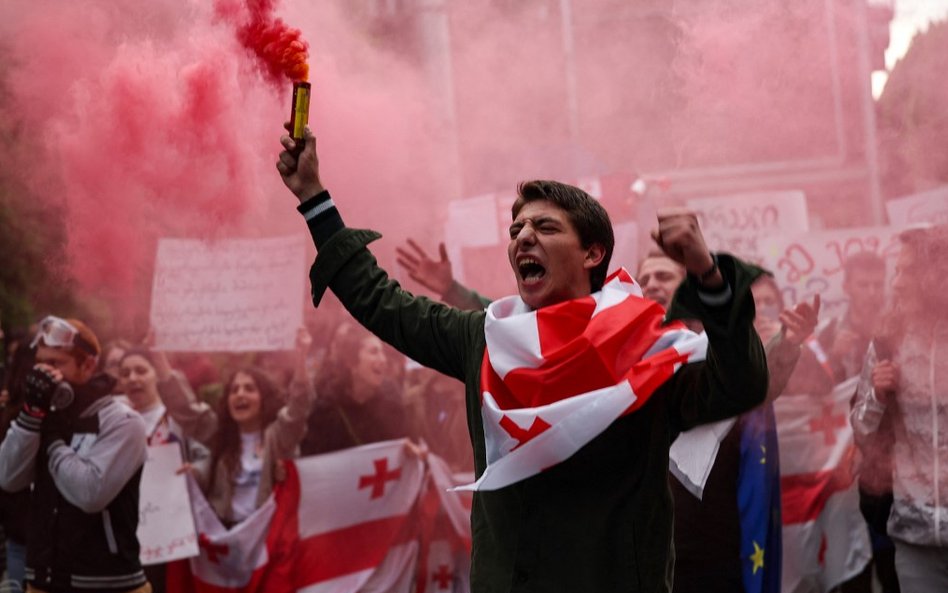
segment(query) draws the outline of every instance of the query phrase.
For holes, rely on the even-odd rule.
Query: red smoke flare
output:
[[[272,17],[276,2],[272,0],[248,0],[245,16],[239,15],[240,7],[234,3],[221,0],[216,5],[217,13],[226,20],[237,25],[237,38],[242,45],[251,50],[261,61],[264,74],[270,82],[279,85],[286,79],[293,81],[308,81],[308,44],[303,40],[301,30],[290,27],[280,19]]]

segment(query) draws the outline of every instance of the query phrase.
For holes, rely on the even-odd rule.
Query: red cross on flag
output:
[[[849,420],[850,400],[854,392],[858,378],[853,378],[837,386],[832,393],[821,396],[799,395],[782,395],[774,403],[780,453],[783,534],[782,590],[786,593],[825,593],[862,571],[872,556],[866,524],[859,510],[858,487],[852,473],[855,449],[852,430]]]
[[[408,592],[414,579],[418,553],[417,528],[413,510],[425,477],[424,462],[407,453],[404,439],[373,444],[286,463],[287,479],[276,485],[273,495],[251,517],[226,531],[196,486],[192,486],[192,509],[200,542],[200,556],[191,560],[190,575],[176,575],[168,589],[186,593],[355,593],[359,591]]]
[[[425,470],[422,461],[406,452],[405,441],[387,441],[318,456],[300,459],[296,462],[303,486],[299,514],[300,543],[298,589],[310,593],[345,593],[363,589],[384,591],[401,590],[399,583],[413,579],[417,547],[411,513],[422,487]]]
[[[493,490],[518,482],[567,459],[623,415],[637,410],[684,363],[703,359],[708,341],[677,323],[663,325],[664,311],[659,305],[642,297],[641,289],[624,269],[609,276],[602,290],[591,295],[531,311],[517,295],[499,300],[488,306],[485,327],[487,347],[482,368],[482,408],[488,467],[476,482],[460,489]]]
[[[229,530],[225,528],[193,479],[189,476],[188,484],[194,521],[198,537],[200,554],[188,563],[175,563],[168,568],[168,589],[186,593],[210,593],[272,591],[276,593],[293,591],[291,571],[295,528],[293,524],[299,493],[299,486],[295,471],[291,471],[288,479],[278,486],[266,502],[249,517]]]

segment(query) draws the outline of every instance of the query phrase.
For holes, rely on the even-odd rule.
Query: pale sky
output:
[[[914,35],[919,31],[925,30],[930,22],[944,19],[948,14],[948,0],[869,0],[874,4],[887,4],[894,5],[895,15],[890,28],[890,42],[885,55],[886,67],[890,71],[898,60],[905,54]],[[878,71],[872,74],[872,86],[873,96],[877,98],[881,93],[888,76],[887,72]]]

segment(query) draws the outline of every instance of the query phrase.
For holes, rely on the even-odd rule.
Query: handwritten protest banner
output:
[[[905,226],[925,223],[932,224],[948,224],[948,185],[933,190],[894,200],[887,201],[886,208],[890,224],[897,226]]]
[[[779,234],[798,234],[809,230],[807,205],[803,191],[749,193],[709,198],[692,199],[686,202],[687,206],[696,212],[705,239],[712,250],[725,251],[759,263],[763,260],[760,245],[762,239]]]
[[[210,243],[196,240],[162,239],[158,245],[152,296],[151,323],[155,333],[156,349],[174,351],[251,351],[293,349],[297,329],[302,325],[305,271],[304,262],[305,251],[302,237],[225,240]]]
[[[778,285],[781,289],[787,306],[812,298],[818,292],[822,301],[821,320],[844,315],[847,301],[842,288],[844,262],[849,257],[864,250],[877,254],[887,262],[890,274],[899,251],[898,229],[891,227],[867,227],[869,228],[841,229],[813,232],[794,236],[776,235],[761,240],[760,245],[763,265],[773,272]]]
[[[148,447],[146,462],[144,466],[140,487],[138,538],[141,546],[140,559],[144,565],[162,563],[198,555],[199,551],[185,476],[176,474],[182,463],[179,443],[169,443],[161,445]]]

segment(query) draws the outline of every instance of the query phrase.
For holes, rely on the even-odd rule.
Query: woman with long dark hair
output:
[[[320,454],[371,443],[409,436],[401,395],[400,382],[391,378],[396,375],[381,340],[354,323],[345,320],[337,328],[329,345],[317,382],[317,389],[321,395],[308,420],[309,429],[302,446],[302,455]]]
[[[301,329],[297,341],[297,359],[292,380],[285,398],[266,373],[255,367],[241,367],[230,375],[215,409],[197,399],[185,382],[178,383],[179,389],[174,391],[161,391],[161,395],[172,417],[193,437],[205,443],[212,450],[209,472],[197,472],[197,477],[211,505],[226,526],[232,525],[246,518],[267,499],[280,475],[280,460],[297,457],[299,445],[306,431],[306,422],[315,394],[305,368],[305,356],[311,341],[310,335]]]

